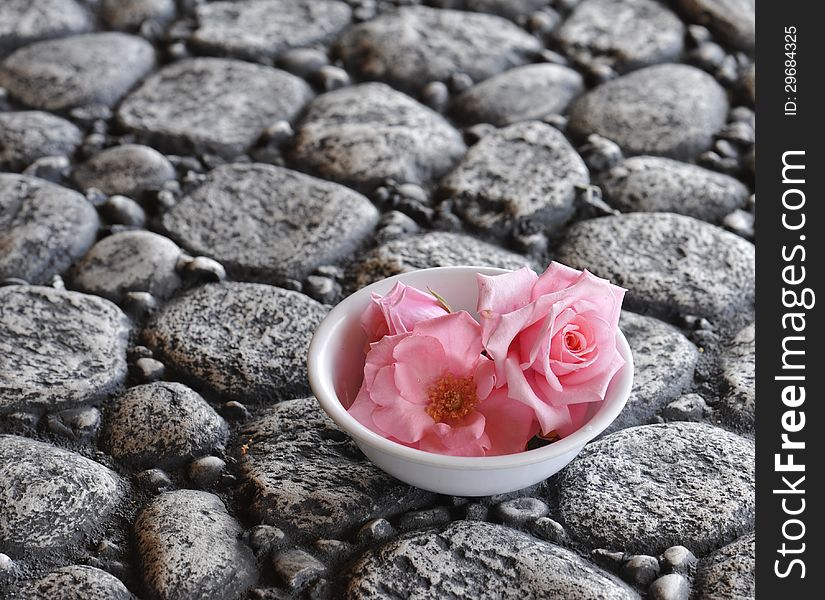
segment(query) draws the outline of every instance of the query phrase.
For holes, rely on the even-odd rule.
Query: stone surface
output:
[[[722,548],[700,561],[697,571],[694,587],[697,599],[731,600],[750,599],[755,597],[755,575],[756,567],[755,544],[755,534],[749,534]]]
[[[665,64],[645,68],[600,85],[575,102],[570,113],[569,128],[573,135],[583,138],[592,133],[597,133],[619,144],[627,154],[648,154],[689,160],[710,147],[714,136],[725,124],[728,106],[725,90],[707,73],[686,65]]]
[[[202,286],[167,303],[142,332],[146,342],[170,365],[223,395],[258,402],[291,397],[308,392],[306,365],[306,354],[311,336],[325,314],[323,306],[296,292],[266,285],[249,283],[223,283]]]
[[[484,13],[489,13],[499,15],[514,20],[527,16],[531,13],[548,5],[546,0],[429,0],[427,4],[443,8],[449,8]]]
[[[353,276],[356,286],[360,288],[384,278],[417,269],[445,266],[472,265],[517,269],[531,263],[527,258],[494,245],[483,242],[472,237],[460,234],[440,232],[432,232],[390,241],[369,252],[353,269]]]
[[[654,581],[649,588],[647,596],[650,600],[689,600],[691,591],[689,582],[683,575],[672,573],[663,576]]]
[[[755,329],[754,324],[750,324],[740,331],[726,348],[721,353],[722,382],[724,394],[720,402],[715,405],[726,422],[731,426],[737,429],[747,431],[753,430],[755,423]]]
[[[750,242],[716,227],[688,217],[667,213],[632,213],[619,216],[610,216],[581,222],[569,228],[566,239],[557,253],[556,259],[575,268],[587,268],[596,274],[630,290],[625,299],[625,308],[667,316],[679,314],[695,315],[721,322],[751,305],[754,294],[754,246]]]
[[[7,600],[131,600],[135,598],[121,581],[105,571],[94,567],[82,565],[74,565],[58,569],[36,579],[26,580],[14,585]]]
[[[253,491],[251,511],[255,519],[283,528],[298,536],[337,536],[355,529],[365,521],[379,517],[386,517],[415,507],[427,500],[430,495],[393,479],[367,460],[348,437],[323,413],[315,399],[311,398],[283,401],[267,411],[262,419],[246,427],[238,436],[238,442],[246,448],[241,466],[244,479]]]
[[[21,175],[0,174],[0,247],[3,251],[0,255],[0,279],[12,277],[20,278],[32,283],[46,283],[69,267],[72,262],[84,254],[94,243],[99,224],[97,213],[84,197],[72,190],[39,179]]]
[[[466,151],[460,134],[441,116],[405,95],[379,83],[370,83],[345,88],[325,94],[313,101],[297,130],[293,153],[295,160],[320,176],[361,187],[373,185],[387,178],[392,178],[400,182],[425,183],[440,176]]]
[[[155,66],[155,51],[149,43],[141,38],[119,33],[94,33],[74,36],[64,39],[39,42],[20,49],[6,59],[0,67],[0,84],[8,89],[11,95],[28,106],[48,110],[63,110],[78,106],[95,105],[112,106]]]
[[[175,0],[101,0],[101,14],[106,24],[115,29],[130,30],[139,28],[146,21],[162,24],[169,22],[175,16],[176,10]]]
[[[75,0],[4,0],[0,5],[0,52],[9,51],[36,41],[85,32],[92,28],[90,14]]]
[[[501,126],[564,112],[570,102],[584,91],[584,83],[580,74],[573,69],[559,65],[547,63],[528,65],[511,69],[481,82],[458,96],[453,104],[456,117],[466,122],[485,123]]]
[[[203,598],[222,598],[229,600],[240,598],[258,579],[258,571],[253,551],[239,540],[242,528],[228,512],[219,498],[211,493],[188,490],[163,493],[153,500],[139,515],[134,526],[136,543],[142,566],[145,586],[152,596],[164,600],[185,600]]]
[[[166,157],[155,150],[146,146],[126,144],[106,149],[97,154],[76,169],[74,179],[82,189],[94,187],[107,194],[120,194],[138,199],[144,191],[161,189],[165,182],[175,179],[175,169]]]
[[[21,171],[38,159],[47,156],[72,156],[76,148],[82,142],[82,133],[73,123],[47,113],[38,111],[22,111],[16,112],[0,113],[0,168],[17,171]]]
[[[687,15],[701,24],[708,27],[725,42],[732,46],[746,50],[753,50],[755,45],[755,0],[679,0],[678,5]]]
[[[121,123],[151,145],[173,152],[208,152],[232,158],[251,147],[264,130],[275,122],[294,118],[311,96],[311,91],[306,83],[290,74],[273,68],[229,59],[209,58],[193,58],[175,62],[155,73],[125,99],[117,112]]]
[[[13,557],[35,552],[65,552],[78,544],[82,538],[100,529],[119,504],[125,491],[125,485],[113,471],[80,455],[26,438],[0,434],[0,507],[0,551]]]
[[[605,64],[620,72],[649,65],[678,59],[682,52],[685,29],[680,19],[661,3],[651,0],[582,0],[553,35],[564,51],[578,62],[585,64],[596,63]]]
[[[176,266],[183,252],[174,242],[160,235],[144,230],[134,230],[115,233],[102,239],[78,262],[72,272],[72,285],[82,291],[102,296],[115,302],[122,302],[128,292],[147,292],[158,298],[165,298],[179,288],[182,282],[176,270]]]
[[[455,73],[462,73],[477,82],[514,66],[526,63],[541,48],[538,40],[504,19],[491,15],[417,6],[404,8],[350,28],[339,39],[337,50],[346,65],[364,78],[383,80],[403,89],[416,90],[429,81],[444,81]]]
[[[455,211],[474,227],[493,235],[542,229],[555,230],[573,215],[576,187],[589,184],[589,177],[586,165],[561,132],[546,123],[531,121],[509,126],[486,135],[470,149],[454,170],[441,181],[441,194],[453,200]]]
[[[290,49],[303,47],[326,41],[335,36],[350,23],[351,9],[346,3],[336,0],[252,0],[241,3],[223,1],[199,5],[196,10],[198,26],[189,40],[192,44],[206,51],[253,59],[272,58]]]
[[[162,217],[163,227],[193,253],[210,256],[221,262],[231,275],[237,278],[279,283],[289,279],[302,280],[318,266],[335,262],[349,255],[370,237],[378,220],[378,211],[365,197],[345,187],[284,168],[263,164],[231,164],[217,168],[209,174],[204,184],[185,198]]]
[[[0,372],[5,373],[0,383],[0,413],[24,410],[38,413],[98,402],[121,384],[126,374],[125,350],[130,324],[121,311],[108,301],[93,296],[45,287],[11,286],[0,288]]]
[[[622,161],[602,176],[599,183],[609,203],[624,212],[671,212],[690,216],[719,224],[724,217],[745,204],[750,193],[745,185],[733,177],[694,165],[660,157],[640,156]]]
[[[678,543],[704,554],[754,528],[754,443],[710,425],[694,423],[670,423],[637,427],[614,433],[590,444],[562,473],[558,484],[560,515],[571,537],[589,546],[656,554]]]
[[[411,600],[490,597],[525,600],[555,597],[572,600],[599,599],[633,599],[639,596],[622,582],[568,550],[507,528],[487,523],[466,521],[453,523],[442,532],[423,531],[403,535],[380,548],[366,553],[352,568],[352,577],[345,595],[348,599],[397,597]]]
[[[106,413],[101,439],[102,447],[117,460],[136,468],[146,468],[152,466],[167,468],[178,466],[189,460],[211,452],[223,446],[228,436],[228,425],[200,395],[182,384],[171,382],[159,382],[133,387],[114,399]]]

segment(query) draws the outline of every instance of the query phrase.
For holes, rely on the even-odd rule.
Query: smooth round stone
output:
[[[715,405],[721,414],[726,423],[739,430],[748,431],[753,430],[755,423],[755,384],[755,329],[754,324],[750,324],[740,331],[731,342],[721,353],[722,385],[725,392],[719,403]]]
[[[622,161],[601,177],[600,185],[606,198],[612,205],[624,212],[671,212],[690,216],[718,224],[727,215],[744,205],[750,193],[746,186],[733,177],[694,165],[665,158],[648,156],[638,156]]]
[[[503,126],[522,121],[541,118],[553,114],[562,114],[571,102],[585,90],[582,76],[572,69],[560,65],[545,63],[529,65],[514,68],[492,77],[470,88],[455,99],[453,111],[461,121],[476,123],[488,123],[498,126]]]
[[[138,199],[142,193],[149,190],[158,190],[168,181],[175,179],[175,169],[164,155],[147,146],[129,144],[106,149],[95,155],[76,169],[74,179],[82,189],[95,188],[109,195],[120,194]]]
[[[443,195],[453,200],[456,213],[477,229],[502,237],[513,232],[539,228],[554,230],[569,219],[573,213],[577,187],[589,184],[589,174],[584,162],[560,131],[550,125],[536,121],[515,124],[488,134],[472,147],[454,169],[441,181],[440,188]]]
[[[72,262],[84,254],[94,244],[99,224],[99,218],[94,208],[83,196],[72,190],[32,177],[10,174],[0,174],[0,248],[4,249],[0,257],[0,279],[15,277],[34,283],[49,283],[51,278],[67,269]]]
[[[728,108],[726,92],[710,75],[694,67],[676,64],[664,64],[641,69],[598,86],[575,102],[570,112],[569,127],[573,135],[583,138],[594,132],[619,144],[626,153],[633,155],[648,154],[689,160],[707,149],[712,145],[714,135],[725,125]]]
[[[514,21],[521,17],[525,17],[538,10],[547,6],[547,0],[429,0],[428,5],[440,8],[450,8],[483,13],[488,13],[505,17]]]
[[[107,572],[94,567],[83,565],[72,565],[55,570],[39,578],[23,581],[15,584],[8,600],[131,600],[135,598],[120,580]]]
[[[290,589],[297,589],[321,576],[326,570],[326,566],[315,557],[300,549],[289,549],[276,553],[272,559],[272,566],[279,579]]]
[[[40,412],[60,410],[98,402],[121,385],[126,375],[126,347],[130,326],[128,319],[114,304],[94,296],[46,287],[24,286],[0,287],[0,371],[6,375],[0,380],[0,413],[20,411]]]
[[[378,211],[367,198],[348,188],[288,169],[265,164],[230,164],[218,168],[209,173],[204,184],[182,200],[162,218],[163,227],[193,253],[210,256],[221,262],[231,275],[239,279],[278,282],[289,279],[302,280],[320,265],[333,263],[347,256],[370,238],[378,219]]]
[[[103,18],[109,27],[121,30],[131,30],[139,28],[145,21],[151,21],[164,25],[174,18],[176,11],[175,0],[102,0],[101,13]]]
[[[125,484],[113,471],[78,454],[57,448],[49,444],[11,435],[0,435],[0,507],[0,551],[14,557],[43,552],[62,553],[80,543],[83,538],[101,530],[105,522],[119,504],[123,495]]]
[[[122,302],[128,292],[146,292],[161,299],[169,296],[183,284],[175,268],[183,252],[174,242],[160,235],[144,230],[116,232],[104,238],[96,244],[73,269],[71,280],[73,286],[82,291],[98,295],[118,303]]]
[[[0,113],[0,168],[21,171],[38,159],[49,156],[71,156],[83,140],[82,132],[71,122],[44,112],[34,111],[22,111],[16,112]]]
[[[646,597],[650,600],[689,600],[691,591],[688,579],[680,574],[672,573],[663,576],[655,580],[650,586]]]
[[[92,28],[92,22],[89,13],[75,0],[3,0],[0,4],[0,51],[9,51],[33,42],[85,32]]]
[[[164,362],[225,396],[251,402],[270,401],[308,393],[306,355],[311,336],[326,312],[323,306],[300,293],[266,285],[250,283],[223,283],[204,285],[165,304],[143,331],[143,337]]]
[[[480,81],[512,67],[526,63],[541,47],[538,40],[507,20],[492,15],[416,6],[402,8],[397,11],[350,28],[339,39],[337,50],[347,67],[366,79],[383,80],[403,89],[417,90],[429,81],[445,81],[456,73],[466,74],[473,81]]]
[[[113,400],[105,418],[101,441],[106,452],[116,459],[135,468],[145,468],[156,466],[163,468],[174,468],[193,458],[207,454],[224,445],[228,436],[228,425],[200,395],[184,385],[173,382],[157,382],[131,388]]]
[[[311,97],[312,92],[304,81],[283,71],[237,60],[214,58],[194,58],[176,61],[155,73],[123,101],[117,113],[121,123],[151,145],[176,153],[211,153],[230,158],[243,153],[254,144],[264,130],[277,121],[292,120]]]
[[[439,177],[450,168],[466,149],[460,134],[442,116],[407,96],[383,84],[370,83],[348,87],[321,95],[310,106],[296,133],[293,155],[296,161],[325,178],[364,187],[377,184],[388,178],[401,182],[422,184]]]
[[[390,477],[367,460],[348,437],[325,415],[313,397],[284,401],[269,409],[261,419],[249,425],[239,434],[237,443],[246,447],[241,477],[254,489],[250,510],[255,520],[278,526],[299,536],[336,537],[358,527],[363,522],[380,517],[388,517],[420,506],[432,496],[428,493],[413,488]]]
[[[413,600],[436,600],[442,598],[499,598],[503,600],[537,600],[541,598],[564,598],[568,600],[630,600],[640,598],[635,592],[616,578],[568,550],[506,527],[477,521],[458,521],[441,531],[420,531],[403,535],[381,547],[367,552],[351,569],[345,598],[351,599],[395,597]]]
[[[657,554],[676,544],[684,544],[700,554],[733,540],[754,527],[754,442],[712,426],[696,423],[669,423],[631,428],[614,433],[588,445],[562,473],[558,484],[560,515],[571,537],[588,546],[644,553]]]
[[[737,48],[750,51],[755,48],[755,0],[679,0],[678,5],[690,18],[709,28],[725,42]]]
[[[729,600],[755,597],[755,577],[756,567],[755,544],[755,534],[751,533],[716,551],[700,561],[697,569],[694,588],[698,598]]]
[[[626,405],[615,421],[607,427],[608,432],[646,423],[668,403],[678,397],[692,384],[694,371],[699,355],[697,347],[675,328],[654,318],[623,311],[620,320],[619,327],[625,335],[631,348],[635,370],[632,390]]]
[[[223,598],[229,600],[240,599],[259,577],[254,552],[240,540],[243,529],[227,511],[220,498],[210,493],[190,490],[180,490],[159,495],[140,513],[133,527],[145,587],[152,597],[167,599]]]
[[[754,247],[752,243],[717,227],[689,217],[667,213],[631,213],[583,221],[572,226],[557,253],[557,260],[576,268],[587,268],[594,273],[630,290],[625,300],[627,309],[663,316],[690,315],[704,317],[720,323],[751,305],[754,295]]]
[[[11,95],[23,103],[36,108],[55,111],[86,105],[114,105],[141,79],[155,66],[155,52],[151,44],[141,38],[120,33],[96,33],[75,36],[64,39],[39,42],[20,49],[6,59],[0,67],[0,85],[6,87]]]
[[[516,527],[523,527],[533,523],[538,519],[546,516],[549,512],[549,508],[546,503],[536,498],[526,497],[507,500],[497,505],[495,510],[497,515],[504,524]]]
[[[388,277],[413,270],[435,267],[469,265],[488,266],[515,270],[530,264],[530,260],[525,257],[467,235],[441,232],[433,232],[389,241],[370,252],[353,268],[353,277],[358,288]]]
[[[578,62],[585,64],[593,63],[606,64],[618,72],[678,59],[682,53],[685,30],[681,20],[671,11],[660,3],[652,0],[582,0],[553,35],[564,51]]]
[[[332,0],[252,0],[241,3],[224,1],[198,5],[196,12],[198,26],[190,38],[191,43],[204,50],[250,59],[273,58],[290,49],[303,47],[327,41],[338,34],[350,23],[351,9],[346,3]]]

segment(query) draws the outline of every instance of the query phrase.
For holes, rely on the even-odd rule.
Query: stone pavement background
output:
[[[58,599],[331,598],[647,598],[659,600],[750,598],[754,592],[753,186],[754,142],[753,0],[396,0],[3,0],[0,4],[0,412],[0,597]],[[630,289],[621,323],[634,351],[638,373],[629,405],[611,429],[555,478],[517,494],[477,499],[436,496],[401,484],[374,468],[319,410],[308,389],[304,361],[310,335],[331,305],[362,285],[403,270],[454,264],[543,267],[551,258],[590,270]]]

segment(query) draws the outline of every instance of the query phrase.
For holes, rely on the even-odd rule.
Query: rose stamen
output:
[[[437,422],[443,422],[459,420],[470,414],[475,408],[478,403],[475,383],[472,377],[457,377],[451,374],[446,374],[428,389],[428,397],[430,402],[426,409],[427,414]]]

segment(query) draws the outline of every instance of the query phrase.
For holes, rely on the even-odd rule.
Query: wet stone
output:
[[[756,568],[755,545],[755,534],[749,534],[722,548],[705,558],[698,565],[695,582],[695,590],[698,598],[729,600],[755,597],[755,574]]]
[[[200,395],[182,384],[171,382],[159,382],[133,387],[114,399],[106,415],[101,441],[103,449],[116,459],[134,468],[146,468],[152,466],[167,468],[178,466],[190,459],[210,452],[224,445],[228,436],[228,425]]]
[[[17,171],[21,171],[38,159],[49,156],[71,156],[83,138],[81,131],[71,122],[44,112],[34,111],[21,111],[17,112],[0,113],[0,168]]]
[[[120,194],[138,199],[142,193],[149,190],[160,190],[167,181],[175,179],[175,169],[166,157],[155,150],[146,146],[126,144],[106,149],[97,154],[76,169],[74,176],[75,180],[82,189],[95,188],[106,194]]]
[[[580,63],[587,64],[595,62],[608,65],[614,70],[619,72],[654,64],[678,59],[682,53],[685,30],[681,20],[671,11],[660,3],[653,0],[582,0],[554,34],[563,51]]]
[[[245,152],[272,123],[282,120],[292,120],[311,96],[311,90],[305,82],[283,71],[264,66],[229,59],[211,58],[193,58],[177,61],[155,73],[125,99],[117,112],[119,121],[140,139],[171,152],[180,153],[211,153],[230,158]]]
[[[83,537],[98,531],[120,503],[125,485],[113,471],[80,455],[26,438],[0,434],[0,507],[0,551],[12,557],[38,552],[65,552],[79,543]]]
[[[239,279],[278,282],[288,279],[302,280],[320,265],[335,262],[349,255],[370,237],[378,220],[378,212],[367,198],[345,187],[284,168],[263,164],[229,164],[213,170],[202,185],[163,216],[163,227],[193,253],[211,256],[221,262],[231,275]]]
[[[753,50],[755,43],[755,0],[679,0],[678,5],[689,17],[706,26],[710,29],[725,42],[730,45],[744,50]]]
[[[176,8],[174,0],[102,0],[101,7],[101,13],[104,20],[111,28],[125,30],[133,30],[139,28],[145,21],[151,21],[160,24],[168,23],[175,16]]]
[[[384,278],[418,269],[434,267],[467,265],[488,266],[515,270],[531,263],[526,257],[466,235],[441,232],[435,232],[406,237],[390,241],[373,250],[352,270],[356,286],[360,288]]]
[[[755,325],[750,324],[739,332],[733,340],[721,353],[722,377],[722,384],[725,389],[725,394],[716,406],[725,421],[736,429],[748,431],[753,429],[755,422]]]
[[[657,558],[649,555],[633,555],[623,565],[621,571],[623,578],[632,584],[640,588],[644,589],[655,579],[659,576],[660,570],[659,562]]]
[[[155,51],[149,43],[141,38],[119,33],[96,33],[79,35],[64,39],[39,42],[20,49],[6,59],[0,67],[0,84],[8,89],[10,94],[28,106],[53,111],[94,104],[109,106],[116,104],[122,96],[155,66]]]
[[[46,283],[70,266],[72,262],[84,254],[94,243],[100,221],[95,210],[82,195],[72,190],[32,177],[10,174],[0,174],[0,247],[3,251],[0,255],[0,280],[13,277],[33,283]]]
[[[379,79],[410,91],[417,91],[428,81],[447,81],[452,74],[461,73],[477,82],[510,68],[526,63],[541,48],[538,40],[508,21],[493,15],[416,6],[404,8],[350,28],[339,39],[337,50],[347,67],[366,79]]]
[[[165,304],[143,331],[144,340],[164,362],[221,394],[251,402],[269,401],[308,393],[306,355],[311,336],[325,314],[323,306],[300,293],[266,285],[250,283],[221,283],[204,285]]]
[[[403,535],[380,548],[369,551],[355,564],[350,573],[350,581],[345,597],[350,599],[395,597],[413,600],[434,600],[442,598],[474,598],[489,597],[524,600],[557,597],[571,600],[600,599],[604,600],[635,599],[639,596],[625,584],[570,551],[509,528],[482,522],[461,521],[452,524],[442,532],[422,531]]]
[[[660,410],[669,402],[680,396],[692,383],[699,352],[695,345],[675,328],[654,318],[623,311],[618,325],[626,336],[633,355],[635,368],[633,386],[626,405],[615,421],[608,427],[607,432],[647,423]]]
[[[745,185],[733,177],[690,164],[659,157],[640,156],[627,159],[609,170],[600,180],[600,185],[607,200],[614,206],[624,212],[673,212],[716,223],[721,222],[725,216],[744,205],[750,193]]]
[[[675,572],[687,576],[691,575],[698,561],[694,554],[683,546],[679,545],[666,549],[661,558],[662,569],[666,572]]]
[[[568,531],[574,539],[591,547],[604,547],[635,552],[659,553],[676,544],[683,544],[700,553],[708,552],[754,528],[754,443],[718,428],[699,423],[670,423],[631,428],[607,436],[591,444],[562,472],[559,484],[559,511]]]
[[[120,580],[105,571],[94,567],[82,565],[74,565],[61,568],[51,572],[37,579],[26,580],[15,584],[7,600],[134,600],[134,597]]]
[[[440,115],[409,97],[383,84],[369,83],[345,88],[324,94],[311,103],[306,115],[298,127],[293,152],[294,159],[322,177],[361,187],[369,187],[390,178],[402,183],[426,183],[445,173],[466,150],[461,135]]]
[[[253,0],[241,3],[223,1],[199,5],[196,10],[198,26],[189,40],[196,47],[210,52],[253,59],[272,58],[288,50],[324,42],[335,36],[350,23],[351,9],[345,2],[329,0]]]
[[[217,496],[206,492],[183,490],[160,494],[139,515],[134,527],[137,548],[143,569],[143,579],[148,592],[154,597],[165,600],[193,600],[206,597],[233,600],[241,597],[257,581],[258,573],[254,552],[240,541],[242,529]]]
[[[545,229],[553,230],[563,224],[573,213],[577,187],[589,184],[589,177],[586,165],[561,132],[546,123],[531,121],[509,126],[485,136],[469,150],[453,171],[440,182],[441,194],[453,200],[456,213],[475,228],[493,235],[501,235],[518,231]]]
[[[92,28],[92,22],[89,14],[77,0],[4,0],[0,5],[0,52],[9,51],[36,41],[86,32]]]
[[[432,495],[394,480],[367,460],[348,437],[323,413],[315,398],[283,401],[269,410],[262,419],[249,425],[239,434],[238,443],[246,447],[241,476],[254,493],[250,509],[253,518],[277,526],[298,536],[334,537],[354,529],[367,520],[390,516],[423,505]]]
[[[721,323],[751,306],[754,294],[754,245],[729,232],[689,217],[667,213],[632,213],[589,220],[572,226],[557,254],[556,260],[577,268],[587,268],[596,274],[630,290],[625,300],[625,308],[665,316],[684,314],[700,316]]]
[[[126,375],[125,351],[130,324],[127,318],[115,305],[98,297],[46,287],[10,286],[0,288],[0,369],[5,375],[0,382],[0,413],[20,411],[42,412],[60,410],[97,402],[120,386]]]
[[[690,596],[690,583],[686,578],[679,574],[674,573],[662,576],[652,583],[648,591],[647,597],[651,600],[688,600]]]
[[[728,108],[726,92],[710,75],[694,67],[676,64],[665,64],[644,68],[600,85],[576,101],[571,109],[569,127],[573,135],[583,138],[594,132],[618,143],[626,153],[633,155],[646,154],[682,159],[689,159],[710,148],[715,133],[725,125]]]
[[[490,78],[472,87],[456,98],[454,104],[455,116],[465,122],[484,123],[502,126],[521,121],[540,119],[548,115],[563,113],[571,101],[584,92],[584,83],[580,74],[574,70],[564,66],[553,64],[535,64],[514,68]]]
[[[77,263],[72,272],[72,285],[82,291],[102,296],[115,302],[122,302],[128,292],[147,292],[158,298],[165,298],[181,286],[181,280],[175,269],[182,253],[181,249],[169,239],[149,231],[137,230],[115,233],[102,239]]]

